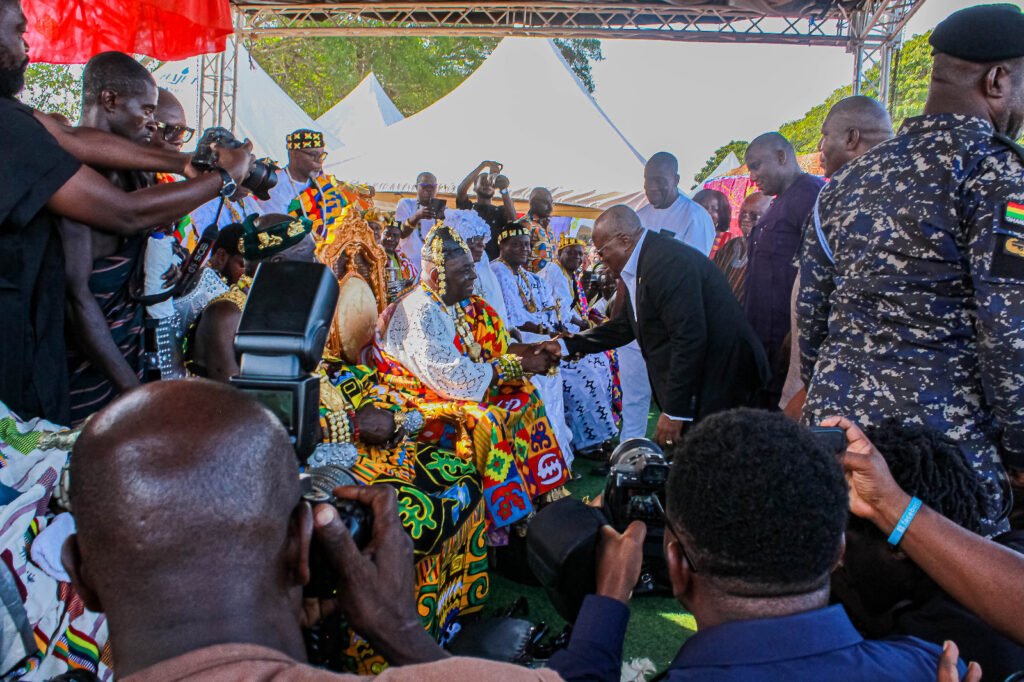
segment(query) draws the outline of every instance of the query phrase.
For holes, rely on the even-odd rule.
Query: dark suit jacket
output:
[[[619,315],[600,326],[565,339],[570,354],[588,354],[623,346],[636,338],[646,361],[655,400],[662,411],[672,416],[697,419],[717,411],[750,404],[756,391],[768,382],[769,367],[763,346],[752,330],[727,281],[718,268],[700,252],[680,241],[649,231],[641,247],[638,263],[636,299],[640,317],[637,321],[628,294]]]

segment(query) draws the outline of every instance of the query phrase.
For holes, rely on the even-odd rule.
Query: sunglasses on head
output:
[[[190,141],[195,133],[195,129],[184,125],[177,124],[173,125],[159,120],[156,124],[157,129],[161,131],[164,140],[170,142],[177,142],[186,143]]]

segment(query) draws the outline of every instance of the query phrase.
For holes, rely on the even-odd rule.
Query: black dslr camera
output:
[[[603,509],[611,525],[620,533],[634,520],[641,520],[647,525],[649,533],[652,528],[664,528],[664,496],[669,473],[669,466],[660,447],[646,438],[634,438],[625,441],[617,446],[610,457],[610,470],[603,496]]]
[[[527,535],[527,561],[534,574],[543,587],[556,610],[567,621],[574,621],[586,595],[595,592],[597,552],[601,526],[608,524],[621,534],[633,520],[641,520],[647,525],[647,533],[643,548],[643,566],[640,579],[634,594],[668,593],[670,587],[662,546],[665,527],[664,500],[669,467],[660,448],[652,441],[641,437],[622,442],[611,455],[610,469],[600,510],[571,497],[563,498],[541,509],[531,522]]]
[[[216,143],[227,148],[240,148],[244,143],[240,141],[228,130],[222,127],[211,127],[204,131],[191,161],[192,166],[202,171],[210,171],[217,167],[216,156],[211,144]],[[277,183],[276,171],[280,169],[271,159],[262,159],[255,162],[250,172],[241,184],[248,189],[259,199],[265,201],[269,199],[269,191],[275,187]]]
[[[371,537],[373,520],[372,513],[368,507],[349,500],[339,500],[333,495],[333,490],[340,486],[358,485],[356,481],[347,469],[334,465],[309,468],[301,477],[303,497],[310,505],[323,504],[331,504],[337,509],[341,521],[346,525],[356,545],[361,549],[367,545]],[[311,546],[309,559],[310,579],[304,591],[304,596],[312,598],[328,598],[336,591],[337,579],[329,560],[320,548],[319,544],[314,542]]]

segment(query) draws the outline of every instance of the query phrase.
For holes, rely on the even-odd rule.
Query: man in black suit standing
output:
[[[680,440],[684,424],[725,409],[751,404],[757,391],[766,384],[770,374],[763,346],[755,335],[724,276],[703,254],[682,242],[644,229],[636,213],[628,206],[615,206],[601,215],[594,225],[593,242],[599,258],[624,281],[628,295],[619,315],[600,326],[547,344],[547,351],[555,353],[555,343],[563,353],[574,356],[602,352],[637,340],[646,362],[655,399],[661,411],[654,438],[661,446],[671,446]]]

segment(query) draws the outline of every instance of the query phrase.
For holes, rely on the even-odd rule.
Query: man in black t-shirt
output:
[[[458,186],[456,198],[456,208],[464,210],[473,209],[491,227],[491,238],[486,247],[486,253],[491,260],[498,258],[498,235],[504,226],[516,219],[516,209],[507,187],[500,190],[503,202],[502,206],[493,205],[493,198],[495,190],[494,180],[503,167],[495,161],[483,161],[478,167],[468,174]],[[477,202],[472,202],[469,197],[469,187],[474,186]]]
[[[26,20],[17,0],[0,0],[0,150],[0,316],[0,400],[23,419],[42,417],[62,425],[68,422],[68,383],[64,339],[64,262],[55,213],[120,234],[130,234],[177,218],[218,195],[226,183],[219,172],[205,174],[193,180],[156,187],[129,194],[117,188],[81,162],[86,162],[113,168],[184,172],[189,157],[146,148],[98,131],[70,129],[18,102],[14,97],[22,89],[28,61],[25,42]],[[219,149],[220,162],[236,183],[245,178],[252,163],[251,146],[235,150]],[[74,149],[78,160],[61,145]]]

